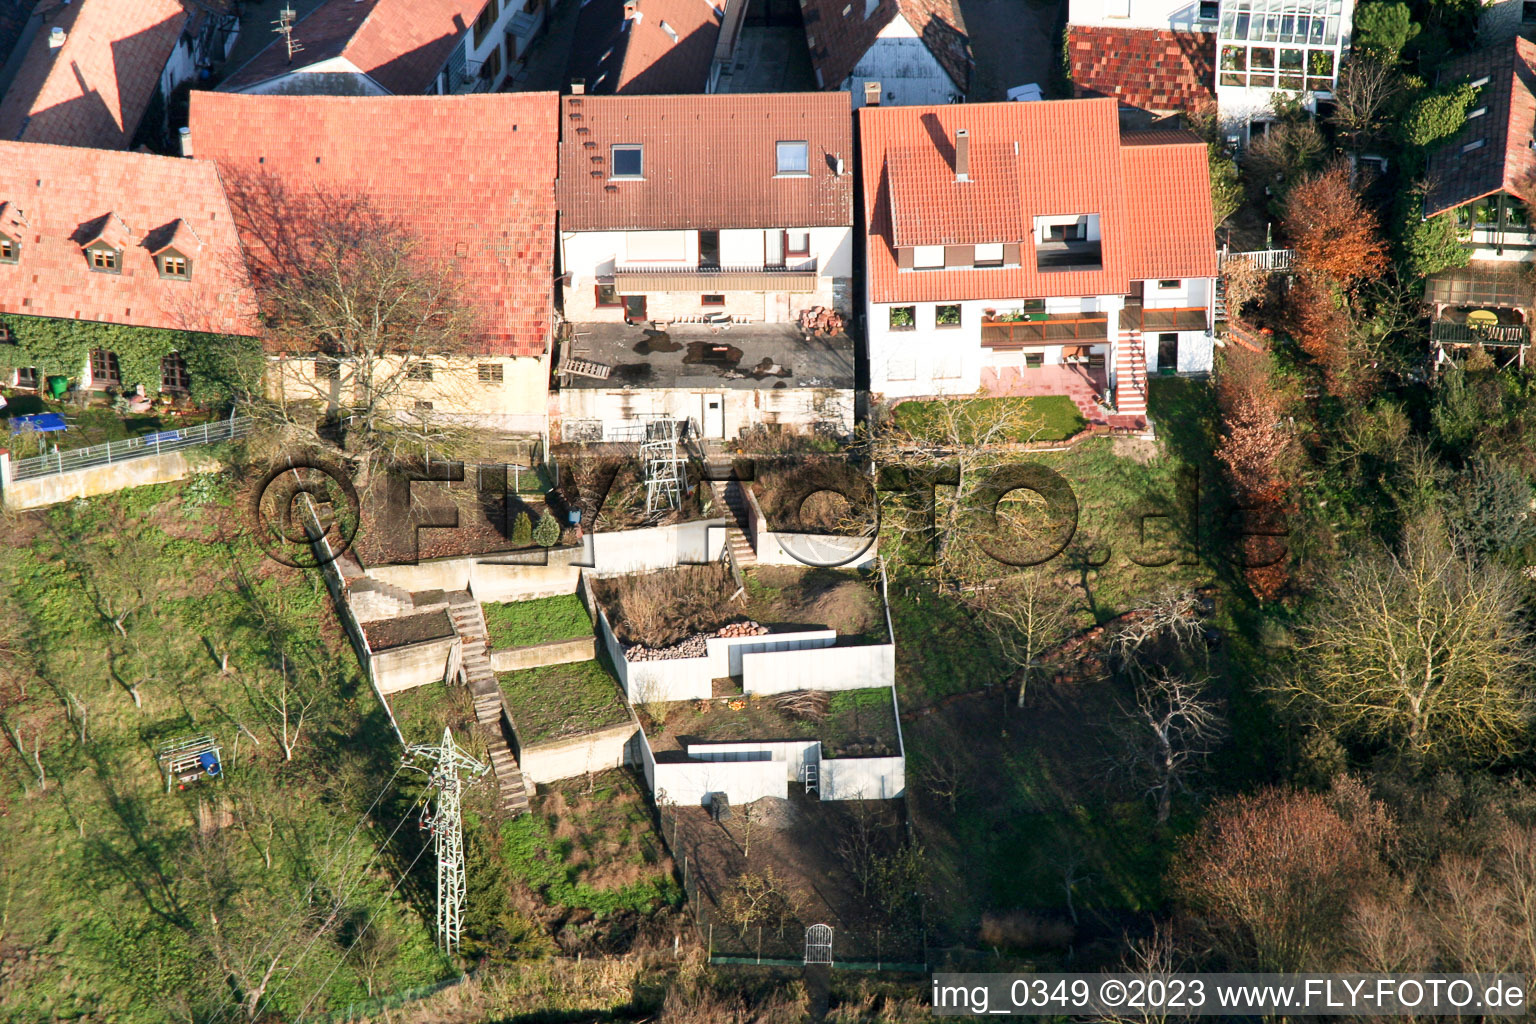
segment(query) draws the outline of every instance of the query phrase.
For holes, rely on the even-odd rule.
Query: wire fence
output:
[[[795,966],[807,963],[807,928],[824,921],[799,919],[816,913],[799,911],[793,919],[738,922],[723,907],[735,878],[710,878],[701,870],[700,845],[689,836],[689,826],[680,820],[672,805],[658,805],[662,838],[678,867],[688,910],[710,963]],[[919,921],[908,924],[868,925],[856,928],[834,926],[830,954],[832,968],[920,972],[928,971],[927,934]]]
[[[16,460],[12,464],[12,479],[18,481],[69,472],[244,438],[250,434],[252,423],[249,417],[233,418],[71,450],[58,449],[40,456]]]

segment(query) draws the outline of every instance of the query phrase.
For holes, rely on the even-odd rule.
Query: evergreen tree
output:
[[[558,522],[547,510],[540,518],[533,530],[532,538],[534,542],[540,546],[548,548],[558,543],[560,539],[560,528]]]

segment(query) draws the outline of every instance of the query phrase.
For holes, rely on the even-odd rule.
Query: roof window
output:
[[[1477,139],[1462,146],[1461,153],[1470,153],[1483,147],[1486,143],[1486,139]]]
[[[643,146],[638,144],[611,145],[611,178],[643,178]]]
[[[776,173],[782,175],[808,175],[808,143],[804,141],[779,141],[776,145]]]

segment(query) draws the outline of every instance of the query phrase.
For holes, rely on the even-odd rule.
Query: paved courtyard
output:
[[[1031,82],[1039,84],[1050,99],[1053,71],[1062,56],[1054,34],[1065,0],[959,0],[975,62],[972,85],[967,99],[972,102],[1003,101],[1009,88]]]
[[[743,28],[733,64],[729,72],[722,75],[719,91],[742,93],[816,91],[814,75],[803,29],[799,27],[747,27]]]

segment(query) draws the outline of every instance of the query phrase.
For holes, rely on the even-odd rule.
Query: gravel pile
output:
[[[748,622],[734,623],[722,627],[715,635],[722,638],[752,637],[769,634],[769,629],[749,620]]]
[[[733,638],[766,635],[771,631],[766,627],[751,621],[730,624],[713,633],[700,633],[689,636],[678,643],[665,648],[650,648],[643,645],[633,645],[625,649],[624,657],[627,662],[658,661],[705,657],[707,653],[706,640],[712,637]]]
[[[694,634],[675,645],[659,649],[636,645],[627,648],[624,655],[626,662],[660,661],[693,658],[700,658],[706,656],[707,650],[705,641],[711,634]]]

